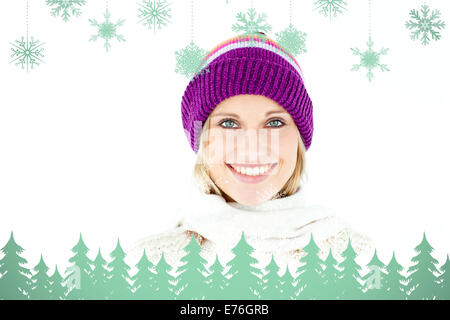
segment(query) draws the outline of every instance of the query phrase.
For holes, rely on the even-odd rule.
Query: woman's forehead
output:
[[[276,112],[287,112],[284,108],[275,101],[271,99],[264,96],[258,95],[252,95],[246,94],[244,95],[236,95],[231,97],[224,100],[215,107],[212,113],[214,115],[219,115],[227,113],[243,114],[253,113],[257,113],[263,115],[267,112],[271,111]]]

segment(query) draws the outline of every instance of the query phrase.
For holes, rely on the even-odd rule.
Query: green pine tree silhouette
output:
[[[93,289],[89,296],[90,299],[109,299],[109,294],[108,279],[110,276],[110,272],[107,267],[108,263],[102,256],[100,248],[99,249],[97,255],[93,263],[93,269],[92,273],[93,283]]]
[[[92,261],[87,257],[87,253],[89,250],[85,244],[80,233],[79,242],[70,250],[75,254],[68,260],[73,264],[65,270],[69,272],[64,279],[65,286],[67,291],[66,295],[66,299],[87,299],[93,287],[92,272]]]
[[[276,300],[285,299],[282,293],[281,282],[281,278],[278,273],[280,268],[277,264],[274,259],[273,252],[271,258],[271,259],[268,265],[264,269],[265,273],[262,279],[264,283],[262,287],[261,295],[261,299],[265,299]]]
[[[282,275],[280,279],[281,283],[280,287],[282,296],[284,300],[295,300],[296,298],[296,292],[297,290],[295,286],[295,278],[291,273],[289,269],[288,264],[286,264],[285,271],[283,275]]]
[[[253,264],[257,264],[258,260],[251,255],[254,251],[254,248],[247,243],[245,239],[244,232],[242,232],[240,240],[235,247],[233,247],[231,251],[236,256],[230,260],[227,264],[229,268],[225,275],[228,279],[229,285],[224,291],[224,295],[233,299],[255,299],[260,298],[260,294],[263,283],[261,279],[262,273],[259,269],[253,266]]]
[[[155,268],[156,272],[154,284],[154,291],[155,299],[160,300],[167,300],[175,298],[175,277],[170,274],[170,271],[174,268],[169,264],[167,263],[164,256],[164,252],[163,251],[161,257]]]
[[[386,281],[385,282],[386,286],[385,295],[384,299],[397,300],[403,299],[402,300],[406,299],[406,277],[401,274],[401,271],[405,269],[397,262],[395,257],[395,253],[394,251],[392,257],[389,263],[386,267],[387,274],[385,277]]]
[[[433,249],[427,240],[424,232],[421,243],[414,248],[414,249],[418,254],[411,259],[415,264],[408,268],[409,276],[407,277],[408,283],[408,292],[409,294],[408,299],[435,299],[439,291],[439,286],[436,274],[440,275],[436,265],[438,262],[431,254]]]
[[[4,255],[0,262],[0,299],[21,300],[29,298],[32,283],[30,278],[31,274],[30,270],[23,266],[28,261],[19,255],[25,250],[21,246],[16,243],[13,236],[13,232],[11,232],[10,238],[6,245],[0,250]]]
[[[53,300],[62,300],[66,299],[65,293],[66,291],[65,287],[63,285],[63,278],[60,274],[58,270],[57,265],[55,265],[55,270],[53,274],[50,278],[50,288],[49,286],[50,292],[50,299]]]
[[[369,271],[366,275],[361,278],[364,283],[364,287],[362,288],[367,290],[361,294],[364,299],[383,299],[386,295],[386,288],[387,286],[386,281],[386,277],[387,273],[385,270],[386,266],[379,258],[375,249],[374,253],[371,259],[367,265]]]
[[[362,296],[362,287],[361,282],[362,282],[360,273],[361,267],[356,263],[355,259],[357,255],[353,248],[351,244],[351,240],[352,239],[348,238],[348,243],[346,248],[341,255],[343,260],[337,265],[341,272],[341,276],[338,280],[338,298],[343,299],[360,299]]]
[[[338,261],[334,257],[332,253],[331,246],[330,248],[327,257],[324,262],[325,268],[322,273],[324,286],[323,294],[320,295],[324,299],[337,299],[339,291],[338,288],[338,280],[341,276],[341,272],[338,268]]]
[[[183,248],[186,253],[180,260],[183,264],[178,267],[177,270],[178,275],[176,279],[178,288],[177,287],[178,299],[204,299],[208,288],[206,281],[206,277],[210,274],[205,265],[207,264],[207,260],[200,255],[202,248],[195,238],[193,232],[192,234],[190,242]]]
[[[441,273],[438,278],[439,284],[439,293],[438,291],[437,299],[448,300],[450,300],[450,264],[449,255],[447,254],[446,260],[445,262],[440,268]]]
[[[78,242],[72,249],[73,255],[69,260],[73,265],[68,268],[71,272],[63,279],[56,266],[52,277],[48,276],[49,267],[45,264],[42,253],[38,263],[33,269],[33,274],[24,266],[28,261],[20,256],[24,249],[16,243],[11,231],[10,239],[1,250],[3,256],[0,260],[0,299],[51,299],[55,300],[70,299],[179,299],[295,299],[299,296],[302,299],[450,299],[450,262],[448,253],[446,260],[440,268],[436,266],[438,262],[431,254],[433,250],[424,233],[421,243],[415,247],[416,255],[411,260],[414,264],[407,269],[410,274],[407,278],[401,273],[404,268],[397,262],[394,252],[388,265],[384,264],[378,257],[376,249],[368,265],[370,271],[362,278],[360,274],[361,267],[355,262],[356,254],[349,238],[346,249],[341,254],[343,259],[340,263],[334,258],[330,247],[326,260],[322,261],[318,255],[320,250],[314,240],[311,232],[309,243],[302,249],[307,253],[299,260],[302,264],[297,270],[299,276],[293,277],[287,264],[283,276],[279,276],[280,269],[272,254],[270,262],[264,267],[264,273],[252,264],[259,263],[252,255],[254,248],[246,242],[243,231],[239,241],[232,250],[235,256],[227,264],[229,270],[224,274],[224,267],[220,262],[217,254],[210,268],[206,267],[207,262],[200,254],[202,249],[192,233],[191,241],[184,248],[186,255],[179,260],[185,263],[176,268],[179,273],[177,278],[170,274],[172,267],[166,261],[163,252],[156,266],[148,259],[145,249],[137,265],[138,271],[131,279],[128,273],[129,267],[125,262],[126,253],[122,249],[118,238],[116,247],[111,253],[112,260],[109,264],[103,258],[99,249],[96,259],[92,261],[87,257],[88,247],[84,244],[81,234]]]
[[[133,294],[135,299],[147,300],[155,298],[154,297],[155,292],[154,285],[155,272],[152,271],[154,267],[153,263],[148,259],[145,248],[142,255],[142,256],[136,266],[138,270],[136,274],[131,278],[134,282],[133,287],[134,292]]]
[[[318,254],[320,251],[313,238],[313,234],[311,232],[309,243],[302,250],[307,254],[300,258],[300,263],[303,263],[297,269],[297,273],[298,275],[296,279],[297,285],[297,298],[304,299],[320,299],[321,295],[324,291],[324,281],[322,273],[325,266],[323,261],[319,258]]]
[[[108,281],[108,286],[109,294],[108,296],[112,299],[130,299],[132,296],[131,292],[130,277],[128,273],[130,268],[124,260],[126,255],[122,248],[118,238],[117,242],[116,247],[110,254],[112,261],[107,265],[110,270]]]
[[[210,273],[207,279],[207,283],[209,287],[207,294],[207,299],[223,299],[223,292],[228,284],[228,279],[224,276],[223,272],[225,268],[223,266],[220,262],[216,252],[215,262],[209,267]]]
[[[32,283],[32,289],[30,293],[30,299],[45,300],[50,299],[50,278],[47,273],[49,269],[45,263],[41,254],[39,263],[32,269],[36,273],[31,277]]]

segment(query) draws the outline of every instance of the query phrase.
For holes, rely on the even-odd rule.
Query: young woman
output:
[[[287,265],[294,274],[301,257],[306,253],[302,250],[312,239],[320,249],[319,255],[323,260],[330,252],[335,256],[340,254],[347,246],[349,238],[354,251],[359,255],[371,254],[372,243],[367,237],[354,231],[349,225],[334,215],[333,211],[326,207],[306,205],[303,185],[305,174],[305,154],[311,144],[313,132],[313,106],[304,84],[302,71],[295,58],[275,42],[262,33],[235,37],[219,44],[207,55],[187,87],[182,98],[182,123],[191,146],[197,157],[189,196],[190,202],[183,205],[182,218],[171,230],[139,240],[129,253],[137,262],[144,249],[151,261],[156,264],[164,251],[164,259],[175,268],[186,253],[183,249],[194,236],[202,248],[202,255],[211,264],[217,256],[224,266],[234,255],[231,250],[244,236],[246,241],[254,248],[253,256],[258,259],[257,267],[265,267],[273,255],[280,268]]]

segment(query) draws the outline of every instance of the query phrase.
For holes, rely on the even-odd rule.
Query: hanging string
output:
[[[369,21],[369,37],[371,37],[371,0],[369,0],[369,17],[368,15]]]
[[[292,0],[290,0],[289,6],[290,4],[289,11],[289,17],[290,25],[292,25]]]
[[[191,42],[193,42],[193,0],[191,0]]]
[[[28,0],[26,2],[26,20],[25,18],[26,22],[26,36],[28,42],[28,38],[29,24],[29,5]]]

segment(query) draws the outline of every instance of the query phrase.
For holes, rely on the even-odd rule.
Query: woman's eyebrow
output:
[[[237,118],[238,118],[240,117],[236,114],[232,113],[225,113],[221,112],[223,113],[218,113],[213,116],[214,117],[225,116],[229,116]]]
[[[287,114],[288,112],[284,110],[276,110],[272,111],[268,111],[266,114],[266,116],[270,115],[271,114],[280,113]]]
[[[237,114],[233,113],[227,113],[221,112],[223,113],[218,113],[214,115],[214,117],[225,116],[229,116],[234,117],[238,119],[240,118]],[[275,111],[269,111],[264,115],[269,116],[271,114],[280,113],[287,114],[287,111],[273,110]]]

